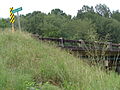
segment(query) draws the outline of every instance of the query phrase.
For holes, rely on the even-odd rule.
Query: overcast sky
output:
[[[58,8],[62,10],[66,13],[71,15],[74,16],[76,15],[78,10],[82,8],[83,5],[95,6],[97,4],[106,4],[112,11],[115,10],[120,10],[120,0],[2,0],[0,4],[0,17],[4,17],[5,18],[9,17],[9,9],[10,7],[14,7],[14,9],[19,7],[23,7],[23,10],[19,13],[22,14],[26,14],[34,11],[38,11],[38,10],[43,12],[46,13],[50,12],[53,9]]]

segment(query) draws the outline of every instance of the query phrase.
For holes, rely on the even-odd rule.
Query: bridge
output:
[[[106,64],[104,65],[107,66],[118,66],[120,62],[119,63],[120,59],[120,44],[116,44],[111,42],[91,42],[80,40],[69,40],[62,38],[43,38],[38,35],[32,35],[35,37],[40,40],[50,42],[48,41],[53,42],[55,42],[56,43],[58,47],[65,48],[63,49],[68,50],[73,52],[77,52],[78,55],[78,52],[80,56],[85,57],[101,57],[103,58],[104,56],[104,60]]]

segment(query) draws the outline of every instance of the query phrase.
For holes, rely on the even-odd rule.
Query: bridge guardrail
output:
[[[48,41],[52,41],[60,43],[59,44],[59,46],[70,49],[77,50],[86,50],[86,46],[88,48],[87,49],[95,50],[99,49],[97,50],[102,50],[103,48],[102,49],[103,46],[101,45],[106,45],[107,51],[114,52],[120,52],[120,44],[113,43],[109,42],[91,42],[80,40],[70,40],[62,38],[45,38],[38,36],[40,35],[35,35],[35,34],[32,36],[39,38],[39,40]],[[65,46],[65,43],[80,44],[79,46]],[[92,45],[96,44],[100,47],[95,47]],[[89,48],[87,46],[91,46],[90,45],[92,46]]]

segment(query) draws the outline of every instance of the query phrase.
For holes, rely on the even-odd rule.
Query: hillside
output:
[[[13,33],[9,32],[0,32],[0,90],[28,90],[38,88],[38,90],[42,89],[43,90],[119,90],[120,88],[120,78],[113,72],[112,71],[109,75],[99,69],[95,67],[91,67],[89,66],[81,60],[74,57],[66,52],[47,43],[41,42],[43,41],[38,41],[32,38],[30,34],[23,32],[17,32]]]

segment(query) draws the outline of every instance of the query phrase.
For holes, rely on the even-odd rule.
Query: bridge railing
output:
[[[84,56],[88,56],[91,60],[90,60],[92,63],[92,60],[95,60],[99,62],[99,61],[103,61],[103,62],[106,68],[107,67],[117,66],[118,62],[119,60],[120,62],[120,44],[116,44],[111,42],[91,42],[80,40],[70,40],[62,38],[45,38],[38,36],[40,35],[35,35],[33,36],[38,38],[37,39],[45,41],[52,41],[57,42],[59,47],[60,47],[74,51],[80,51],[81,54],[80,55],[84,57]],[[96,53],[97,50],[97,55]],[[84,52],[81,52],[82,51]]]
[[[70,40],[62,38],[45,38],[39,36],[39,35],[35,35],[33,36],[39,38],[39,40],[48,41],[53,41],[58,43],[59,45],[58,46],[65,48],[71,49],[69,48],[73,49],[78,50],[80,50],[92,49],[93,50],[100,50],[105,49],[109,51],[115,52],[119,52],[120,50],[120,44],[116,44],[111,42],[91,42],[80,40]]]

